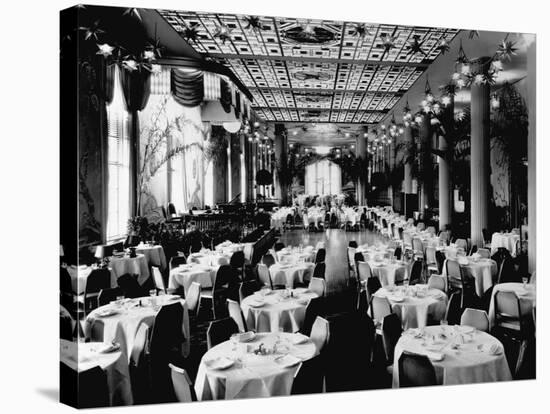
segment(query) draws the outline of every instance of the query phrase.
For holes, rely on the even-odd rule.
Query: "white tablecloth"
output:
[[[520,239],[520,235],[513,233],[493,233],[491,241],[491,254],[495,254],[499,247],[502,247],[507,249],[514,258],[517,254],[517,243]]]
[[[203,265],[212,266],[216,266],[227,265],[230,261],[231,255],[216,252],[208,251],[203,251],[199,253],[193,253],[189,255],[188,262],[191,263],[199,263]]]
[[[114,406],[121,405],[132,405],[133,402],[128,363],[122,351],[118,351],[106,353],[98,352],[106,345],[100,342],[78,343],[65,340],[61,340],[60,345],[60,361],[78,372],[82,372],[98,366],[106,373],[109,395],[110,405]]]
[[[285,248],[277,252],[276,251],[277,260],[282,263],[297,263],[302,261],[309,262],[314,262],[317,251],[312,248],[303,249],[302,252],[295,248],[291,249]]]
[[[253,251],[253,247],[254,243],[235,243],[228,241],[224,241],[226,242],[221,243],[215,247],[215,251],[226,256],[231,257],[234,252],[239,251],[243,251],[246,260],[251,260]]]
[[[186,340],[187,340],[186,347],[188,347],[190,336],[189,323],[187,306],[184,300],[181,300],[179,296],[166,295],[154,297],[157,306],[152,306],[150,297],[131,299],[125,299],[123,305],[111,304],[102,306],[90,313],[86,319],[85,328],[85,337],[95,341],[109,342],[114,341],[120,344],[123,352],[129,361],[134,344],[137,332],[141,324],[145,324],[149,327],[153,326],[155,318],[159,310],[161,305],[171,303],[179,299],[184,309],[184,324],[183,329]],[[113,308],[118,312],[111,316],[101,316],[102,311]],[[141,301],[142,306],[139,305]]]
[[[514,292],[520,300],[521,311],[523,315],[531,314],[532,310],[536,305],[536,289],[534,285],[527,284],[525,288],[524,288],[522,283],[512,282],[507,283],[496,284],[493,289],[490,303],[489,312],[488,314],[491,327],[493,327],[495,322],[495,317],[494,298],[496,293],[500,291],[505,291]]]
[[[181,265],[175,268],[170,271],[168,288],[174,289],[183,286],[185,294],[193,282],[199,282],[203,288],[210,288],[213,286],[217,270],[218,270],[219,266],[211,266],[194,263],[183,265]]]
[[[317,297],[316,293],[309,292],[305,289],[293,289],[293,297],[283,298],[283,290],[270,291],[270,294],[264,296],[264,292],[261,291],[249,296],[242,301],[241,307],[248,329],[258,332],[295,332],[301,329],[305,315],[307,305],[311,299]],[[264,305],[260,307],[254,307],[253,304],[259,300],[264,301]]]
[[[288,264],[274,263],[269,269],[271,280],[274,285],[284,285],[287,287],[294,287],[295,282],[303,283],[305,274],[313,275],[314,263],[308,262],[304,262],[302,263]]]
[[[408,265],[406,262],[398,261],[393,262],[387,259],[379,262],[372,260],[368,260],[367,262],[371,268],[373,276],[377,276],[381,282],[382,286],[394,286],[396,280],[403,280],[407,278],[408,274]]]
[[[227,400],[241,398],[255,398],[290,395],[294,377],[300,364],[289,367],[283,367],[276,359],[288,354],[305,361],[315,356],[317,351],[315,345],[308,339],[303,344],[295,345],[293,340],[300,335],[293,334],[279,333],[277,334],[257,334],[255,339],[247,343],[240,343],[236,344],[231,341],[224,342],[210,349],[203,357],[200,364],[195,383],[195,390],[199,400]],[[235,361],[231,367],[223,370],[217,370],[207,367],[207,363],[221,357],[229,358]],[[252,350],[256,350],[261,342],[265,348],[270,349],[276,348],[276,352],[268,355],[255,355]]]
[[[416,285],[406,288],[403,286],[396,287],[392,292],[383,287],[376,292],[375,296],[388,298],[393,310],[400,318],[402,322],[403,329],[416,328],[422,328],[427,326],[429,315],[437,322],[444,318],[448,299],[444,292],[437,289],[427,289],[427,285]],[[417,296],[419,289],[426,293],[424,297]]]
[[[69,266],[66,268],[71,278],[71,281],[73,292],[77,294],[83,294],[85,291],[87,283],[87,280],[92,271],[95,270],[93,266],[78,266],[80,267],[73,266]],[[111,278],[110,287],[116,287],[117,285],[116,277],[114,275],[111,271]]]
[[[496,281],[498,269],[497,263],[494,260],[481,258],[476,262],[470,257],[464,257],[459,259],[458,259],[461,267],[466,276],[470,276],[474,278],[477,295],[481,297]],[[443,276],[447,277],[446,263],[442,272]]]
[[[498,344],[502,350],[502,344],[494,337],[484,332],[475,330],[473,334],[463,334],[466,343],[459,345],[458,349],[453,349],[453,344],[460,341],[460,333],[457,328],[450,326],[445,327],[439,326],[430,326],[423,329],[425,333],[422,338],[415,338],[410,331],[404,333],[399,340],[395,349],[395,362],[393,366],[393,388],[399,387],[399,378],[398,361],[403,351],[421,354],[428,352],[436,352],[444,354],[444,359],[438,362],[432,361],[435,371],[438,384],[446,385],[490,382],[501,381],[510,381],[512,378],[504,352],[494,355],[487,351],[490,344]],[[437,336],[442,333],[446,335],[446,340]],[[431,340],[435,334],[437,343],[433,344]]]
[[[148,265],[146,257],[142,254],[137,254],[136,257],[132,258],[128,256],[120,257],[111,257],[110,264],[111,272],[115,279],[125,274],[137,275],[137,281],[141,286],[150,277]]]
[[[154,246],[140,244],[140,245],[136,246],[136,252],[144,255],[146,258],[149,265],[158,267],[163,271],[166,267],[166,259],[164,251],[161,245],[152,245]]]

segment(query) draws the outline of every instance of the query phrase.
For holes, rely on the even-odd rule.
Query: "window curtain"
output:
[[[339,194],[341,191],[341,170],[338,165],[328,160],[322,160],[306,166],[305,179],[305,193],[309,195],[330,195]]]
[[[220,78],[221,91],[220,102],[225,112],[228,113],[231,111],[232,97],[231,88],[227,81],[226,81],[222,78]]]
[[[238,118],[239,118],[241,111],[241,97],[239,92],[237,90],[235,93],[235,117]]]
[[[187,71],[172,69],[171,72],[171,92],[176,102],[187,108],[192,108],[200,105],[204,97],[204,79],[203,72],[199,70]]]
[[[126,107],[129,112],[140,111],[144,109],[148,101],[150,94],[150,72],[146,70],[135,70],[131,71],[126,69],[121,69],[121,80]]]

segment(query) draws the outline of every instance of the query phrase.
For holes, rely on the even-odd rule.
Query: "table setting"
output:
[[[366,262],[368,263],[371,269],[373,276],[377,276],[383,286],[394,286],[397,281],[401,281],[408,278],[408,272],[409,264],[405,261],[396,259],[394,255],[394,249],[389,247],[386,245],[380,245],[376,246],[360,246],[356,251],[362,253]]]
[[[398,342],[395,349],[395,362],[393,366],[393,388],[399,387],[399,378],[398,359],[404,351],[427,356],[434,367],[437,383],[443,385],[477,383],[500,381],[508,381],[512,379],[502,344],[494,337],[489,334],[468,326],[455,325],[451,327],[443,323],[438,326],[430,326],[420,329],[409,329],[404,332]]]
[[[247,297],[241,303],[242,312],[248,328],[257,332],[295,332],[299,331],[303,323],[306,308],[312,298],[318,295],[304,288],[273,290],[264,288],[254,294]]]
[[[146,258],[147,262],[149,266],[154,266],[159,267],[162,272],[167,267],[166,259],[163,247],[161,245],[157,245],[150,243],[146,243],[140,242],[136,247],[136,253],[143,254]]]
[[[138,254],[136,248],[131,248],[130,253],[124,252],[120,252],[113,254],[110,259],[109,265],[111,269],[111,272],[116,281],[119,277],[125,274],[137,275],[137,280],[140,285],[144,284],[150,276],[148,262],[146,256],[143,254]]]
[[[528,283],[525,277],[523,283],[515,282],[510,282],[498,284],[494,286],[491,297],[488,315],[491,328],[495,323],[495,313],[494,298],[497,292],[514,292],[520,301],[521,311],[523,315],[531,315],[533,307],[536,307],[536,286]]]
[[[110,342],[115,342],[119,344],[123,353],[129,360],[134,346],[136,335],[141,324],[145,324],[149,327],[153,326],[156,315],[163,305],[180,302],[184,310],[184,324],[183,328],[185,337],[189,342],[190,336],[189,321],[187,307],[184,300],[178,295],[162,295],[156,296],[156,290],[151,290],[151,296],[131,299],[120,297],[108,304],[100,307],[91,312],[86,318],[84,326],[85,337],[93,341]]]
[[[61,339],[60,342],[60,361],[64,363],[71,368],[79,372],[83,372],[98,366],[106,373],[110,404],[112,406],[133,404],[133,399],[128,364],[119,344],[116,342],[73,342]]]
[[[195,263],[187,263],[174,268],[170,272],[169,277],[168,288],[172,289],[176,289],[180,287],[183,287],[185,294],[193,282],[199,282],[203,288],[209,288],[213,286],[216,274],[220,266],[212,266],[207,264]]]
[[[393,312],[399,316],[402,322],[403,329],[416,328],[422,328],[427,326],[429,317],[433,320],[438,321],[444,318],[446,310],[448,299],[444,292],[437,289],[429,289],[427,285],[421,284],[411,286],[406,285],[400,286],[389,286],[380,288],[374,296],[386,298],[389,300]]]
[[[515,232],[506,232],[502,231],[493,233],[491,240],[491,255],[495,254],[498,250],[498,248],[506,248],[509,252],[512,257],[515,257],[517,254],[517,243],[520,239],[520,235]]]
[[[456,249],[454,252],[447,249],[446,252],[447,260],[457,260],[466,276],[472,277],[475,281],[476,294],[481,297],[486,291],[496,283],[498,272],[498,265],[494,260],[481,257],[477,252],[470,256],[466,256],[456,252]],[[447,277],[447,273],[446,264],[444,264],[442,273],[444,277]]]
[[[209,249],[201,249],[200,252],[192,253],[189,255],[188,260],[189,263],[198,263],[203,265],[214,266],[218,266],[225,265],[229,264],[231,256],[230,254],[226,254],[219,252],[213,251]]]
[[[314,357],[317,352],[315,345],[308,337],[301,334],[283,333],[248,333],[234,335],[231,339],[213,347],[202,357],[195,383],[195,390],[199,400],[210,400],[266,397],[286,395],[290,395],[294,377],[302,362]]]

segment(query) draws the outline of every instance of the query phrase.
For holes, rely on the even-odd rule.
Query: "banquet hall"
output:
[[[527,380],[536,378],[536,107],[535,34],[206,12],[79,5],[60,12],[61,145],[60,150],[60,401],[81,408],[241,399],[366,390]]]

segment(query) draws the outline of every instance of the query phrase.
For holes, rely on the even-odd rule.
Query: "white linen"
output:
[[[185,294],[193,282],[198,282],[204,288],[209,288],[213,287],[216,274],[219,266],[211,266],[198,263],[191,263],[187,264],[181,265],[170,271],[168,287],[171,289],[175,289],[181,286],[183,287]]]
[[[121,345],[121,349],[129,361],[139,327],[142,324],[152,327],[157,314],[163,304],[173,303],[180,297],[168,295],[153,297],[148,297],[132,299],[125,299],[121,305],[114,303],[97,308],[88,315],[85,322],[85,337],[95,341],[110,342],[115,341]],[[180,299],[179,301],[182,305],[184,309],[184,323],[183,330],[186,341],[185,346],[187,350],[190,342],[190,335],[188,311],[185,301]],[[101,316],[102,311],[113,309],[118,313],[110,316]],[[156,304],[156,306],[150,302],[153,300]]]
[[[69,274],[71,278],[71,282],[73,293],[77,294],[81,294],[85,292],[88,277],[95,268],[91,266],[82,265],[84,266],[67,266],[66,269]],[[111,272],[111,287],[117,286],[116,279]]]
[[[459,263],[465,274],[465,276],[470,276],[474,278],[476,291],[477,295],[481,297],[496,281],[498,269],[497,263],[491,259],[486,259],[482,258],[476,261],[471,257],[459,258]],[[446,263],[444,264],[442,273],[445,278],[447,277]],[[462,264],[460,259],[467,260],[467,264]]]
[[[271,280],[274,285],[284,285],[287,287],[294,287],[295,282],[304,283],[304,275],[312,275],[315,264],[310,262],[305,262],[301,263],[274,263],[269,269]]]
[[[514,258],[517,254],[517,243],[520,239],[520,235],[515,233],[500,233],[496,232],[492,234],[491,245],[491,254],[495,254],[499,247],[502,247],[507,249]]]
[[[188,262],[191,263],[199,263],[203,265],[212,266],[216,266],[227,265],[230,261],[231,255],[221,253],[217,252],[213,252],[208,249],[205,249],[198,253],[192,253],[189,255]]]
[[[437,383],[444,385],[477,383],[501,381],[510,381],[512,378],[505,355],[503,351],[498,355],[494,355],[488,351],[491,346],[498,346],[502,351],[504,347],[496,338],[482,331],[474,330],[472,334],[461,334],[458,327],[448,326],[429,326],[424,328],[422,337],[416,338],[411,331],[405,332],[398,341],[395,350],[395,362],[393,366],[393,388],[399,387],[399,378],[398,361],[403,351],[420,354],[433,353],[443,354],[443,361],[432,361],[435,370]],[[434,344],[430,343],[434,335],[438,343]],[[458,349],[453,349],[453,344],[459,343]],[[438,336],[442,333],[448,338],[445,339]],[[466,343],[462,344],[461,336]]]
[[[511,282],[507,283],[502,283],[494,286],[491,297],[488,316],[491,328],[495,325],[495,317],[494,298],[496,293],[500,291],[514,292],[520,300],[520,303],[522,314],[530,314],[536,305],[536,289],[534,285],[527,284],[524,289],[523,283]]]
[[[143,254],[146,258],[149,265],[159,267],[161,271],[165,270],[167,265],[164,250],[162,246],[158,245],[153,245],[139,244],[136,248],[136,252]]]
[[[444,292],[437,289],[427,289],[427,285],[414,285],[407,288],[403,286],[397,287],[390,292],[387,288],[381,288],[375,294],[375,296],[388,298],[393,310],[400,318],[402,322],[403,329],[416,328],[423,328],[427,325],[429,315],[434,321],[439,321],[444,318],[448,299]],[[418,291],[424,292],[426,296],[420,297]]]
[[[298,332],[302,326],[304,320],[306,307],[311,299],[317,297],[315,293],[307,291],[306,289],[296,289],[292,291],[293,297],[284,298],[284,290],[271,291],[266,295],[261,291],[249,296],[242,301],[241,308],[248,328],[257,332]],[[254,303],[260,300],[264,302],[264,305],[260,307],[254,307]]]
[[[230,340],[217,345],[209,350],[201,360],[195,383],[195,390],[199,401],[210,400],[227,400],[241,398],[256,398],[289,395],[295,375],[301,363],[286,368],[278,362],[285,355],[290,355],[304,361],[314,357],[317,352],[314,344],[308,339],[302,344],[294,344],[298,334],[277,333],[279,334],[256,334],[255,339],[247,343],[237,343]],[[221,370],[207,367],[207,363],[223,357],[236,361],[231,367]],[[261,342],[265,348],[270,349],[276,348],[274,353],[267,355],[255,355],[252,350],[256,350]]]
[[[123,352],[119,351],[105,353],[99,352],[106,344],[99,342],[79,343],[60,339],[60,361],[78,372],[82,372],[98,366],[106,373],[110,405],[112,406],[127,405],[133,405],[133,398],[130,379],[128,363],[124,356]]]
[[[119,277],[125,274],[137,275],[137,281],[141,286],[150,277],[148,264],[146,257],[142,254],[137,254],[136,257],[132,258],[128,256],[120,257],[111,256],[110,262],[110,266],[112,274],[116,280]]]

